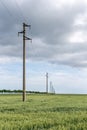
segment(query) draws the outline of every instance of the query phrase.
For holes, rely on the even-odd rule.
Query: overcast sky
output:
[[[23,46],[22,41],[22,35],[18,36],[18,32],[23,30],[23,26],[22,23],[31,24],[31,30],[26,27],[26,35],[32,39],[32,44],[30,41],[26,41],[26,89],[34,91],[46,91],[45,84],[46,72],[50,73],[49,74],[49,92],[50,90],[50,82],[51,80],[56,93],[87,93],[87,0],[19,0],[21,1],[15,0],[0,0],[0,89],[22,89],[22,50]]]

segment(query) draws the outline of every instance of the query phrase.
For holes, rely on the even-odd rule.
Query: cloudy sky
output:
[[[46,72],[50,73],[49,74],[49,92],[50,90],[50,82],[52,82],[54,88],[57,93],[87,93],[87,0],[19,0],[21,1],[15,0],[0,0],[0,89],[22,89],[22,49],[23,51],[22,35],[18,36],[18,32],[23,30],[23,21],[27,24],[31,24],[31,31],[26,27],[26,35],[34,40],[30,41],[26,41],[26,89],[34,91],[46,91],[45,83],[46,77]]]

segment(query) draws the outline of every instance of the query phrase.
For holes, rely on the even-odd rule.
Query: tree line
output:
[[[22,90],[12,90],[2,89],[1,91],[0,89],[0,93],[22,93],[24,91]],[[26,93],[34,93],[41,94],[45,94],[46,92],[33,91],[26,91]]]

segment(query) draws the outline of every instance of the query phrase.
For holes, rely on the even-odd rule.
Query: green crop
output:
[[[29,94],[28,93],[26,102],[22,102],[22,96],[20,95],[0,95],[0,130],[87,130],[87,95],[59,95],[41,94]]]

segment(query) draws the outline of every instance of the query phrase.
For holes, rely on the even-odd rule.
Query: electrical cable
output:
[[[0,0],[0,2],[5,9],[7,13],[8,11],[8,13],[11,17],[13,20],[14,21],[15,19],[16,23],[19,23],[20,20],[18,14],[14,15],[13,14],[11,10],[10,12],[10,10],[3,0]],[[22,16],[24,20],[24,15],[23,17],[22,13],[20,13]],[[18,17],[15,17],[16,16]]]
[[[11,17],[12,15],[12,14],[9,10],[7,6],[6,6],[2,0],[0,0],[1,4],[2,4],[9,14]]]
[[[0,2],[5,9],[8,14],[10,15],[13,20],[14,21],[19,24],[21,20],[22,22],[23,23],[23,22],[27,23],[28,23],[25,16],[24,15],[22,10],[18,2],[16,1],[18,0],[13,0],[15,5],[17,9],[20,14],[19,16],[17,12],[16,15],[13,14],[11,10],[12,9],[9,9],[6,3],[4,2],[6,1],[0,0]],[[22,20],[22,19],[19,18],[23,18],[23,20],[23,21]]]
[[[26,23],[27,23],[26,17],[25,17],[21,8],[18,2],[16,1],[18,0],[15,0],[15,3],[17,7],[18,8],[21,15]]]

